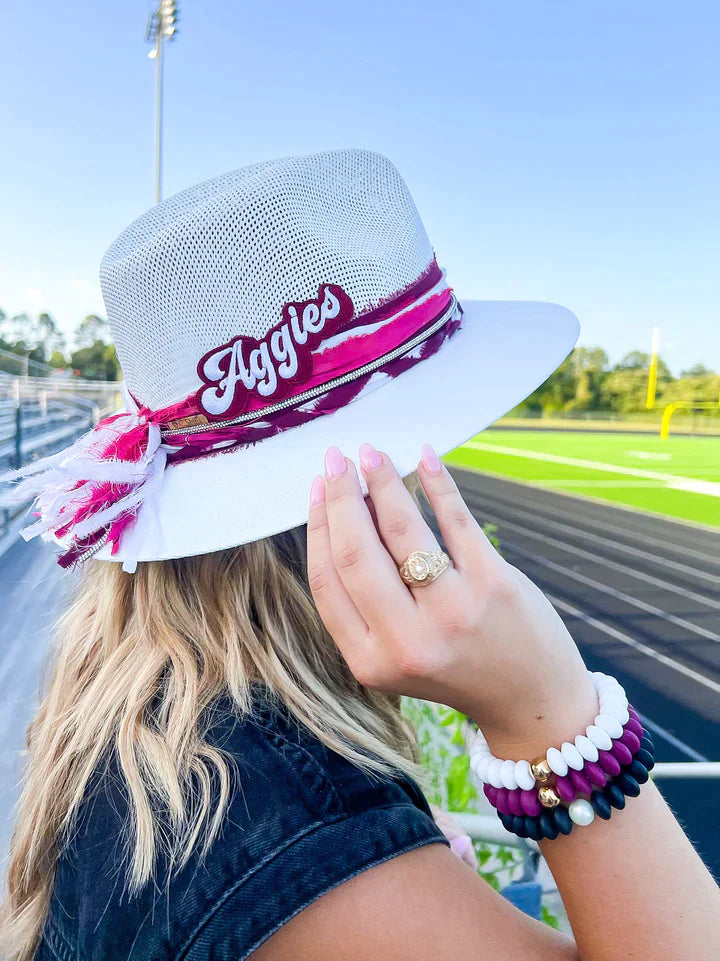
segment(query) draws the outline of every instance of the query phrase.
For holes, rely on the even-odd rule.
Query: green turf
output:
[[[587,496],[711,526],[720,527],[720,497],[697,491],[676,489],[671,485],[706,481],[716,485],[713,492],[720,493],[720,437],[670,437],[666,442],[653,434],[577,433],[562,430],[522,431],[490,429],[477,436],[472,442],[544,456],[567,458],[592,462],[585,465],[569,464],[465,446],[454,451],[445,458],[449,463],[532,483],[568,493]],[[592,463],[610,466],[612,470],[593,468]]]

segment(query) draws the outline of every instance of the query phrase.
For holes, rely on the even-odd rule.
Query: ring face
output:
[[[425,586],[431,583],[450,566],[450,559],[445,552],[439,550],[412,552],[398,568],[401,578],[408,587],[418,587]]]

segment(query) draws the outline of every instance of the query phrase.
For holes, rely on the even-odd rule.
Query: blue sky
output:
[[[461,298],[550,300],[570,306],[582,320],[582,343],[604,345],[614,360],[630,349],[648,349],[653,325],[661,327],[664,355],[675,372],[698,361],[720,369],[719,183],[720,125],[719,7],[712,3],[622,2],[394,2],[180,2],[180,31],[166,53],[165,195],[223,171],[263,159],[339,146],[366,146],[390,155],[407,179],[441,263]],[[116,234],[152,202],[154,68],[142,38],[150,3],[3,0],[0,92],[0,306],[9,312],[49,310],[68,330],[91,310],[104,313],[97,280],[99,258]]]

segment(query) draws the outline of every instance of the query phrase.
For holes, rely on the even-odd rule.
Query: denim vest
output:
[[[239,720],[229,701],[214,705],[208,739],[232,755],[237,766],[237,785],[220,835],[203,858],[197,851],[180,871],[171,875],[161,855],[152,882],[132,896],[125,887],[127,864],[127,802],[122,780],[113,761],[97,775],[82,805],[78,825],[58,864],[50,910],[34,961],[241,961],[282,925],[318,897],[357,874],[396,855],[433,842],[448,843],[433,821],[427,802],[415,783],[402,776],[392,779],[370,776],[329,749],[291,719],[289,714],[257,687],[253,715]]]

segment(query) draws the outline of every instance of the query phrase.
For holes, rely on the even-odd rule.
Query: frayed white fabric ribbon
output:
[[[138,414],[136,407],[118,415],[111,423],[98,425],[61,452],[39,460],[18,470],[12,470],[0,475],[0,482],[21,481],[2,499],[6,502],[22,503],[32,496],[39,520],[21,530],[21,536],[27,541],[39,535],[45,540],[53,540],[57,529],[61,529],[100,483],[130,485],[133,489],[113,503],[72,526],[70,533],[74,539],[82,539],[110,525],[122,515],[131,510],[137,511],[156,495],[163,479],[169,446],[162,443],[159,427]],[[147,427],[147,445],[142,457],[135,462],[102,456],[118,437],[140,426]],[[126,553],[122,570],[133,573],[137,565],[135,552]],[[135,407],[134,402],[126,395],[126,406]]]

